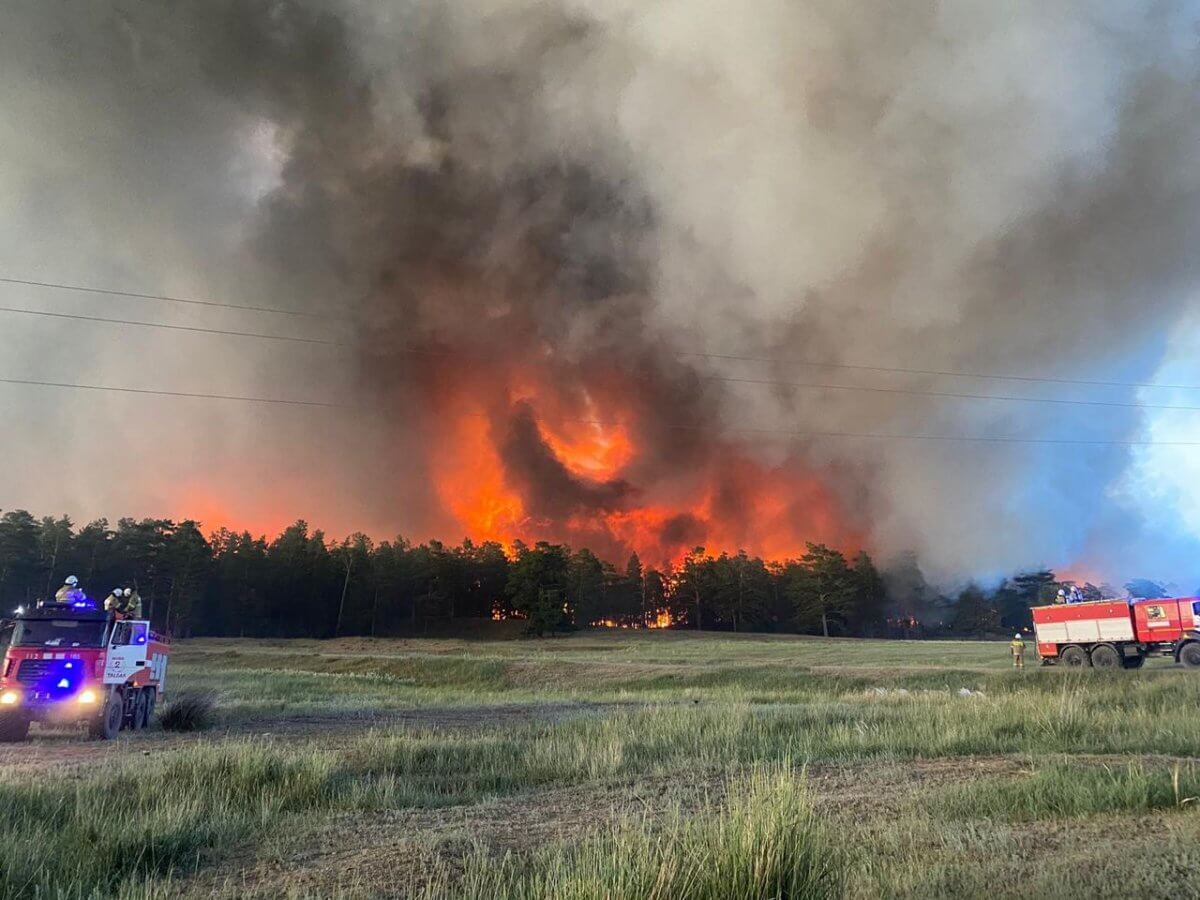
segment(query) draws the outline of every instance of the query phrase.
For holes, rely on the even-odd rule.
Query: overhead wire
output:
[[[719,353],[700,350],[670,350],[671,355],[712,359],[880,373],[943,377],[967,378],[1098,387],[1153,388],[1172,390],[1200,390],[1200,384],[1182,385],[1132,381],[1081,379],[1021,374],[903,367],[841,363],[793,358]],[[259,306],[101,288],[58,282],[39,281],[0,275],[0,283],[16,284],[90,293],[257,312],[271,313],[344,322],[352,321],[344,317]],[[404,352],[434,353],[440,352],[417,348],[395,348]]]
[[[1031,438],[995,436],[828,431],[818,431],[734,426],[717,430],[709,426],[662,423],[661,427],[670,430],[703,433],[718,431],[765,436],[781,436],[810,439],[829,438],[848,438],[926,442],[979,443],[1041,445],[1200,447],[1200,441],[1172,441],[1071,438]],[[364,409],[350,404],[192,392],[183,392],[25,379],[0,378],[0,383],[7,384],[173,397],[344,409]],[[563,420],[601,427],[615,427],[621,424],[597,419],[568,418]],[[491,419],[487,413],[465,413],[471,417]]]
[[[969,393],[869,386],[828,384],[751,379],[721,376],[701,376],[706,380],[757,385],[829,390],[837,390],[971,400],[986,400],[1012,402],[1092,406],[1180,411],[1200,411],[1200,406],[1196,406],[1093,400],[1065,398],[1023,397],[1008,395],[976,394]]]
[[[341,403],[232,395],[227,395],[212,393],[171,391],[155,389],[121,387],[28,379],[0,378],[0,383],[4,384],[47,387],[144,395],[152,395],[179,398],[205,399],[311,407],[352,409],[356,407]]]
[[[1061,398],[1025,397],[905,388],[799,382],[706,374],[704,380],[755,385],[970,400],[1179,411],[1200,411],[1200,406],[1191,406]],[[674,355],[723,360],[787,364],[871,372],[946,377],[962,377],[1042,383],[1133,388],[1200,389],[1197,385],[1162,385],[1149,383],[1091,380],[832,363],[692,351],[671,351]],[[1200,446],[1200,442],[1132,441],[939,435],[803,431],[778,429],[729,428],[724,430],[756,434],[777,434],[795,437],[846,437],[872,439],[1035,444]],[[0,306],[0,312],[132,327],[155,328],[175,331],[328,346],[348,346],[345,342],[297,336],[111,318]],[[0,383],[187,398],[331,408],[355,408],[344,404],[325,402],[94,385],[26,379],[0,378]],[[273,308],[97,288],[0,276],[0,282],[194,305],[326,319],[335,317]],[[398,352],[456,356],[455,351],[397,346],[392,349]],[[698,426],[666,426],[686,430],[708,430]],[[575,420],[604,427],[612,424],[591,420]]]
[[[345,342],[297,336],[287,336],[268,333],[206,328],[202,327],[111,318],[0,306],[0,312],[87,322],[160,329],[214,335],[231,336],[316,345],[337,346],[348,346]]]
[[[924,389],[784,381],[716,375],[703,375],[701,379],[715,382],[796,388],[814,390],[827,390],[968,400],[1139,409],[1200,412],[1200,406],[1060,398],[1031,397],[928,390]],[[349,346],[346,342],[312,338],[181,325],[109,318],[0,306],[0,312],[124,326],[151,328],[206,334],[339,347]],[[453,351],[430,351],[402,346],[391,348],[396,352],[452,355]]]
[[[264,306],[231,303],[205,299],[186,298],[168,295],[144,293],[63,283],[40,281],[4,276],[0,276],[0,283],[19,285],[144,300],[150,300],[206,307],[258,312],[296,317],[338,321],[343,321],[343,318],[326,314]]]
[[[722,360],[794,365],[806,367],[838,369],[868,372],[925,376],[967,378],[1098,387],[1141,388],[1154,388],[1168,390],[1200,390],[1200,384],[1181,385],[1150,382],[1081,379],[955,370],[924,369],[828,362],[776,357],[724,354],[701,351],[675,350],[674,355]]]

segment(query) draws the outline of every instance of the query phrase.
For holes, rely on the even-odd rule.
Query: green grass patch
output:
[[[814,814],[801,778],[786,764],[731,781],[727,789],[728,805],[675,813],[656,822],[626,822],[581,843],[556,845],[525,856],[508,854],[497,860],[481,849],[463,859],[461,876],[441,871],[419,894],[426,899],[459,897],[469,900],[515,900],[619,898],[654,900],[759,900],[766,898],[818,900],[843,896],[850,860],[828,829]]]
[[[1132,762],[1123,766],[1095,766],[1064,760],[1041,765],[1029,775],[1016,779],[990,779],[944,790],[930,806],[933,815],[962,820],[979,819],[1020,822],[1052,818],[1081,817],[1113,812],[1128,813],[1190,808],[1200,814],[1200,768],[1190,763],[1156,763]]]
[[[11,776],[0,783],[0,802],[8,813],[0,822],[0,894],[47,896],[113,889],[132,878],[189,871],[232,845],[254,840],[292,815],[352,810],[381,810],[469,803],[544,787],[602,782],[645,775],[687,773],[692,776],[794,760],[855,761],[967,755],[1038,747],[1052,752],[1162,749],[1162,737],[1149,719],[1141,731],[1120,732],[1117,713],[1109,713],[1109,727],[1070,732],[1036,719],[1018,697],[984,702],[934,697],[882,703],[867,700],[817,702],[791,707],[673,705],[583,718],[552,725],[529,725],[460,733],[370,732],[335,750],[235,741],[187,747],[161,760],[138,760],[68,781]],[[1161,808],[1200,793],[1197,771],[1188,767],[1173,786],[1168,769],[1092,770],[1053,766],[1021,782],[978,785],[937,798],[937,812],[948,817],[1010,818],[1087,814],[1100,810]],[[1177,734],[1180,745],[1197,746],[1200,724]]]
[[[966,643],[906,644],[718,636],[597,634],[545,641],[183,642],[171,664],[170,691],[217,691],[219,720],[274,731],[272,720],[313,713],[352,718],[420,706],[482,706],[555,700],[633,701],[551,724],[525,724],[500,716],[494,726],[445,731],[381,730],[337,736],[337,747],[322,746],[322,734],[257,742],[213,734],[157,755],[71,771],[69,779],[14,771],[0,778],[0,897],[141,896],[235,852],[250,854],[263,838],[302,820],[315,827],[335,815],[472,804],[549,788],[585,786],[592,797],[644,777],[710,782],[729,772],[771,772],[771,784],[754,783],[763,813],[737,805],[745,785],[730,794],[733,806],[700,810],[692,817],[627,823],[581,843],[509,858],[490,875],[482,858],[461,863],[477,896],[566,896],[559,883],[583,896],[633,896],[661,877],[665,896],[776,896],[754,892],[804,868],[802,851],[827,837],[795,783],[794,762],[872,765],[893,761],[1006,754],[1029,759],[1033,774],[936,790],[904,800],[904,830],[876,835],[876,870],[855,864],[877,895],[968,895],[999,873],[997,866],[930,865],[905,855],[916,834],[935,856],[958,848],[988,859],[1020,852],[1019,826],[1060,818],[1082,821],[1121,812],[1156,813],[1182,825],[1193,819],[1164,812],[1200,794],[1198,770],[1157,763],[1104,769],[1068,759],[1044,764],[1039,757],[1087,754],[1192,756],[1200,742],[1200,719],[1178,713],[1200,703],[1200,678],[1157,664],[1137,672],[1010,671],[1003,646]],[[703,870],[721,871],[743,894],[715,893]],[[795,827],[805,846],[791,846],[781,835],[781,821]],[[863,840],[864,823],[854,822],[840,841]],[[738,836],[744,832],[765,850],[756,858]],[[962,686],[985,696],[959,697]]]

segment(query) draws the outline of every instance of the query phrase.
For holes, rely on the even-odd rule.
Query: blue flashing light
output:
[[[143,635],[139,635],[136,640],[136,643],[142,644],[146,643],[146,637]]]
[[[83,670],[84,666],[77,660],[63,660],[52,664],[36,686],[37,690],[44,692],[49,700],[56,701],[64,700],[74,695],[83,685],[86,679],[86,674]]]

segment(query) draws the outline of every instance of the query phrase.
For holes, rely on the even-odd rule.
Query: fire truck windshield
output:
[[[57,647],[70,648],[103,646],[105,625],[104,621],[88,621],[64,619],[54,619],[40,620],[18,620],[12,642],[14,646],[29,647]]]

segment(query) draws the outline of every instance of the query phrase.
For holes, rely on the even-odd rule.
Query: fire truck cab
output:
[[[1092,666],[1103,668],[1140,668],[1148,656],[1167,656],[1189,668],[1200,668],[1200,597],[1099,601],[1038,607],[1032,610],[1038,650],[1043,664],[1060,664],[1073,667]]]
[[[89,602],[68,604],[50,603],[18,614],[0,628],[0,645],[5,653],[0,672],[0,741],[11,742],[26,739],[31,723],[83,723],[94,738],[113,739],[122,729],[139,730],[149,725],[164,689],[169,641],[151,630],[149,621],[123,618],[120,614],[101,610]]]

